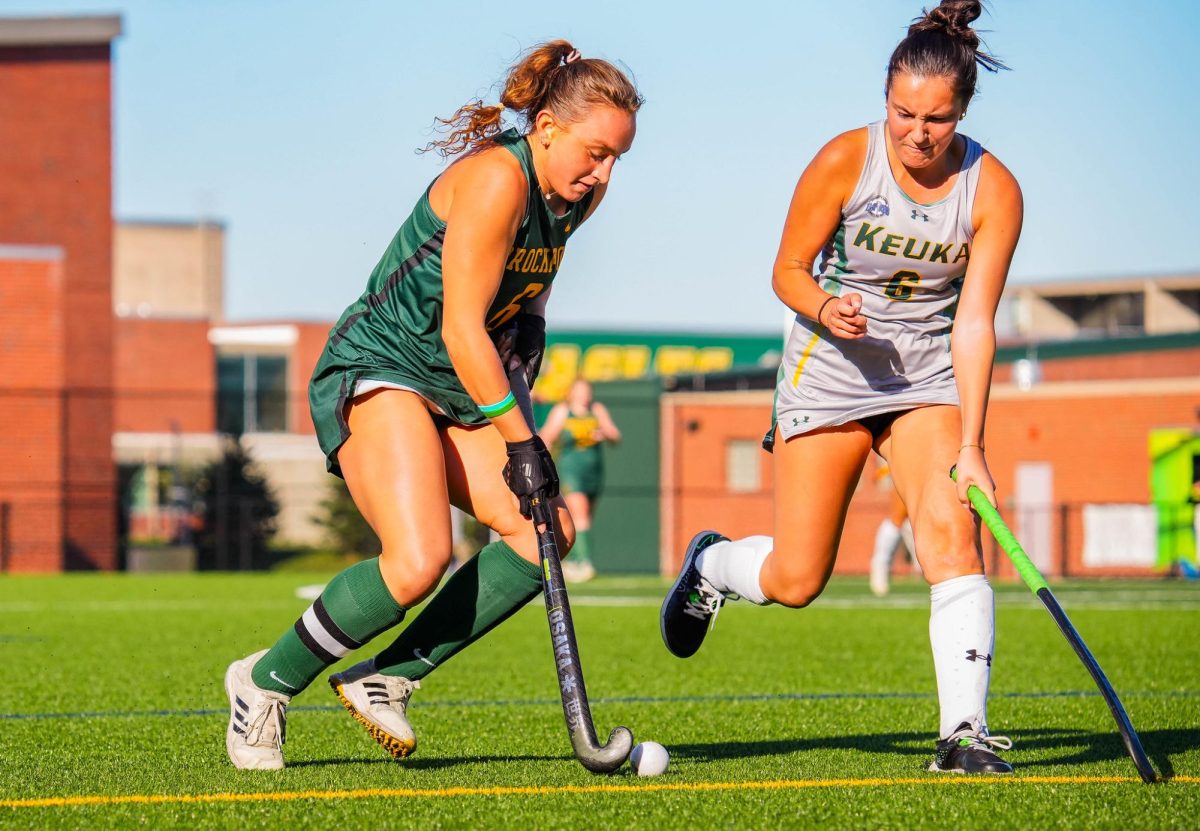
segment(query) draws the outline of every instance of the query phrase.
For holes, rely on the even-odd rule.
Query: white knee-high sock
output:
[[[984,575],[972,574],[949,579],[931,587],[930,638],[934,659],[940,710],[940,738],[948,738],[964,721],[978,731],[986,730],[986,703],[994,645],[995,620],[993,592]]]
[[[884,569],[889,568],[896,549],[901,539],[901,529],[896,526],[888,519],[883,519],[878,527],[875,539],[872,560],[879,568]]]
[[[736,595],[758,605],[770,604],[761,589],[759,577],[763,564],[773,548],[773,538],[766,536],[752,536],[740,540],[719,542],[710,546],[700,553],[696,563],[701,575],[716,589],[723,593]]]

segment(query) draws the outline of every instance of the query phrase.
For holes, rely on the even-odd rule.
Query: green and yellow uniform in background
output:
[[[590,409],[584,415],[576,415],[569,412],[558,442],[557,465],[561,486],[564,493],[579,492],[594,500],[599,496],[603,482],[603,459],[601,443],[594,438],[599,429],[599,422]]]
[[[370,277],[366,290],[343,314],[333,329],[314,371],[309,390],[310,410],[329,471],[340,475],[336,452],[350,435],[344,408],[361,382],[377,381],[410,389],[422,396],[440,415],[463,425],[479,425],[488,421],[461,384],[442,339],[443,302],[442,247],[447,224],[432,211],[428,188],[390,243]],[[526,210],[506,262],[501,284],[487,314],[486,327],[491,332],[509,321],[549,288],[563,259],[566,242],[581,222],[593,200],[591,191],[559,218],[549,209],[538,187],[530,148],[524,135],[508,129],[493,140],[518,158],[529,184]]]

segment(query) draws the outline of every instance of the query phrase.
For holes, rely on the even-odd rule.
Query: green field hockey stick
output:
[[[978,487],[971,485],[968,489],[968,499],[996,541],[1008,556],[1024,582],[1047,609],[1098,687],[1116,722],[1125,747],[1143,781],[1149,783],[1157,782],[1157,776],[1125,709],[1103,671],[1051,591],[1046,581],[1020,545],[995,508]],[[957,482],[956,468],[951,468],[950,475]]]

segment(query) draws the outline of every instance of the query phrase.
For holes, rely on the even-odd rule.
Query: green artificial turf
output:
[[[290,574],[247,575],[5,577],[0,583],[0,827],[333,827],[475,828],[486,827],[988,827],[1139,828],[1194,827],[1200,812],[1200,585],[1184,582],[1075,582],[1053,588],[1121,696],[1157,770],[1174,782],[1142,786],[1092,681],[1036,598],[1019,585],[998,586],[998,632],[989,717],[993,733],[1011,736],[1015,777],[984,779],[926,773],[937,723],[926,586],[903,581],[882,601],[869,596],[864,580],[837,580],[805,611],[727,603],[700,654],[685,662],[668,655],[658,634],[658,602],[666,584],[651,578],[604,578],[571,589],[579,642],[598,733],[622,724],[670,749],[671,768],[659,778],[590,775],[572,758],[557,696],[547,626],[540,600],[425,680],[409,711],[421,744],[413,758],[395,764],[353,723],[321,680],[292,702],[283,772],[243,772],[230,767],[223,747],[227,708],[221,681],[228,662],[270,644],[308,605],[294,591],[319,576]],[[170,796],[166,802],[37,806],[28,801],[48,798]],[[247,794],[243,802],[186,801],[212,794]],[[421,791],[417,794],[372,796],[341,793],[358,790]],[[1100,777],[1129,779],[1117,782],[1065,781]]]

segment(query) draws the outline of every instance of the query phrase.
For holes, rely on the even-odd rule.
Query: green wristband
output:
[[[510,390],[506,396],[497,403],[489,405],[479,405],[479,408],[484,415],[490,419],[503,415],[516,406],[516,400],[513,394]]]

